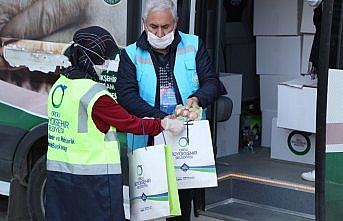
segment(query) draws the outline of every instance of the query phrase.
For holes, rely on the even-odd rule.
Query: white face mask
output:
[[[100,76],[105,69],[104,65],[93,65],[93,67],[98,76]]]
[[[119,63],[119,53],[114,60],[105,60],[104,64],[100,65],[93,65],[94,69],[98,75],[101,75],[103,71],[107,71],[105,72],[108,73],[111,71],[116,72],[118,71]]]
[[[322,1],[323,0],[304,0],[312,7],[318,7],[319,5]]]
[[[156,49],[164,49],[166,48],[173,42],[174,38],[174,29],[173,31],[164,36],[160,38],[152,33],[148,31],[147,30],[147,34],[148,38],[147,39],[151,46]]]

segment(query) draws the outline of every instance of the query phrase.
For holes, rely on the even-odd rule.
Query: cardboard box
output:
[[[310,77],[301,77],[301,78],[279,84],[278,87],[278,114],[277,126],[279,127],[296,130],[307,132],[315,133],[316,129],[316,113],[317,91],[317,80],[311,80]]]
[[[220,79],[221,81],[224,85],[228,93],[226,96],[230,98],[232,100],[233,104],[233,108],[232,115],[237,115],[241,114],[241,109],[242,89],[242,75],[240,74],[224,73],[220,73]]]
[[[228,121],[219,123],[217,125],[217,158],[238,153],[239,149],[239,141],[240,119],[240,115],[232,115],[230,119]]]
[[[277,127],[277,118],[273,118],[272,123],[272,130],[271,153],[271,159],[277,159],[309,164],[314,164],[315,160],[315,134],[281,128]]]
[[[309,60],[311,51],[314,38],[314,35],[310,35],[306,34],[304,36],[303,34],[302,45],[302,58],[301,73],[305,74],[308,73],[309,65]]]
[[[300,31],[301,33],[314,34],[316,30],[314,25],[313,22],[314,9],[316,8],[309,6],[304,0],[303,5],[302,15],[301,22],[301,26]]]
[[[283,75],[260,75],[260,102],[261,110],[263,110],[267,109],[276,111],[277,109],[277,92],[278,84],[287,81],[294,79],[294,77],[293,76]]]
[[[299,7],[298,0],[254,0],[254,36],[265,35],[298,35],[299,31],[299,24],[298,20],[299,14]]]
[[[262,110],[262,127],[261,142],[261,146],[266,147],[271,147],[271,137],[272,123],[272,119],[277,116],[277,111],[273,110]]]
[[[291,37],[256,37],[256,58],[257,74],[263,74],[286,75],[291,75],[296,76],[300,74],[301,68],[301,36],[295,36]]]

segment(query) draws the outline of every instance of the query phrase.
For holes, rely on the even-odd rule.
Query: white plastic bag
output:
[[[181,213],[174,167],[170,147],[164,144],[162,145],[158,145],[135,149],[129,156],[130,209],[130,220],[135,221],[154,220],[169,217],[181,215]]]
[[[186,129],[182,134],[175,136],[168,132],[164,132],[166,142],[172,149],[172,153],[175,167],[175,171],[179,189],[201,188],[210,187],[217,187],[217,177],[211,136],[209,124],[207,120],[201,120],[199,121],[194,121],[186,122]],[[155,137],[155,145],[164,143],[163,137],[161,134]]]

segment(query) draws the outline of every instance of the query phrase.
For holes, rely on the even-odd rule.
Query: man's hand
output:
[[[184,131],[185,127],[183,122],[176,119],[171,119],[167,117],[162,120],[161,119],[161,124],[164,129],[171,132],[173,135],[177,135]]]
[[[197,107],[195,108],[199,107],[199,101],[197,97],[190,97],[192,98],[188,98],[186,102],[186,107],[190,108],[193,107]]]

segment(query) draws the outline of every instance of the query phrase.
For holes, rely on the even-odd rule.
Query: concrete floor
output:
[[[291,182],[297,184],[306,185],[314,187],[315,183],[302,180],[301,177],[301,173],[304,172],[311,171],[315,167],[312,165],[298,163],[279,160],[271,159],[270,154],[270,148],[255,148],[255,152],[253,153],[242,151],[240,153],[217,159],[217,165],[216,165],[219,176],[230,173],[236,173],[243,174],[272,179],[283,181]]]
[[[197,218],[192,218],[193,221],[221,221],[223,220],[217,219],[216,219],[208,217],[201,216]]]
[[[0,221],[7,221],[6,217],[7,211],[7,209],[8,197],[0,196]],[[192,221],[222,221],[218,219],[215,219],[207,217],[202,216],[197,218],[193,217],[192,216]]]

